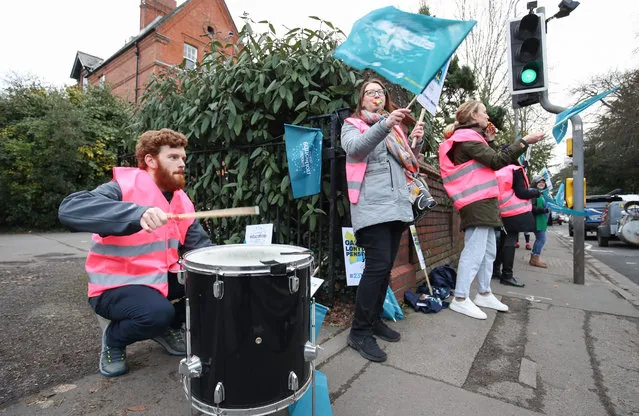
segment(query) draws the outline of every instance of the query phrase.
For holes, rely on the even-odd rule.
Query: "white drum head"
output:
[[[183,257],[184,266],[187,270],[225,274],[251,271],[260,273],[270,271],[270,263],[282,263],[296,268],[308,265],[312,262],[312,253],[307,249],[302,247],[289,245],[266,245],[232,244],[201,248],[186,253]]]

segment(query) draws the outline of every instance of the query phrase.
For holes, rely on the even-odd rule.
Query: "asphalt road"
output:
[[[631,280],[635,283],[639,285],[639,247],[631,246],[620,241],[610,240],[609,247],[599,247],[593,233],[586,237],[585,244],[585,252]],[[568,234],[567,224],[562,226],[552,226],[551,230],[557,232],[566,238],[573,239]]]

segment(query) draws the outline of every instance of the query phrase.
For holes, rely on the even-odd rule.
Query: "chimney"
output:
[[[140,30],[144,29],[147,26],[158,16],[164,17],[176,8],[176,0],[141,0],[140,7]]]

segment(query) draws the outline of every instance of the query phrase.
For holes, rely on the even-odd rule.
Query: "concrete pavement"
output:
[[[525,288],[512,288],[493,281],[493,290],[512,309],[507,314],[486,310],[489,319],[480,322],[448,310],[430,315],[408,311],[405,320],[391,324],[403,334],[400,343],[379,342],[390,356],[384,364],[370,363],[346,345],[347,330],[336,333],[324,327],[320,338],[323,348],[317,368],[327,375],[333,412],[335,416],[402,415],[639,415],[639,287],[602,263],[587,255],[585,285],[572,284],[572,242],[551,228],[542,257],[550,266],[545,270],[528,266],[529,251],[518,249],[515,267],[517,278],[526,283]],[[132,371],[127,375],[113,379],[104,378],[97,373],[46,389],[0,410],[1,415],[186,415],[187,404],[181,391],[177,372],[179,359],[166,356],[153,342],[143,342],[130,347],[128,354]],[[53,253],[75,255],[89,244],[80,234],[48,237],[49,244],[61,244]],[[0,247],[8,243],[1,236]]]

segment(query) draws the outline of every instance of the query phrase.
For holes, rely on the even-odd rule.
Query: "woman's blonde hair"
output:
[[[477,100],[469,100],[461,105],[458,109],[455,116],[455,122],[447,126],[444,130],[443,134],[446,139],[452,136],[452,135],[456,129],[463,125],[469,124],[472,120],[472,114],[477,112],[482,102]]]

